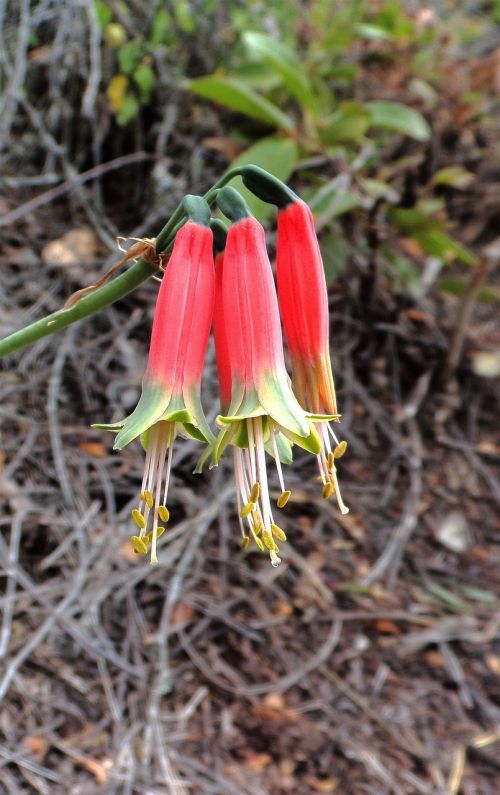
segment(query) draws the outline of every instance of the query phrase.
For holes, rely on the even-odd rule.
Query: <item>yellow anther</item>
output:
[[[270,531],[265,529],[262,533],[262,541],[266,548],[271,551],[278,551],[278,548],[274,540]]]
[[[250,537],[246,535],[246,536],[243,537],[241,543],[242,549],[245,550],[247,549],[250,541]]]
[[[252,512],[251,516],[253,523],[253,529],[256,534],[260,534],[264,527],[263,522],[261,515],[259,511],[254,509]]]
[[[322,491],[322,496],[324,499],[328,499],[334,494],[335,490],[334,484],[330,481],[325,484]]]
[[[280,508],[284,508],[287,503],[288,502],[291,495],[291,490],[287,490],[282,492],[277,501],[277,507]]]
[[[334,452],[330,451],[328,454],[327,459],[327,465],[329,470],[333,469],[335,457]]]
[[[240,511],[240,517],[243,519],[247,517],[251,514],[254,509],[254,504],[253,502],[249,502],[244,505]]]
[[[271,525],[271,529],[272,533],[279,541],[284,542],[287,540],[286,534],[284,532],[280,527],[273,523]]]
[[[151,542],[153,537],[153,533],[152,532],[147,535],[148,536],[143,536],[142,539],[145,543],[149,545]],[[158,526],[156,532],[156,537],[158,540],[165,531],[165,528],[162,526]]]
[[[251,503],[255,503],[259,500],[260,492],[260,484],[257,482],[253,484],[250,494],[249,499],[250,504]]]
[[[147,546],[144,540],[135,535],[131,537],[131,543],[135,553],[142,555],[147,555]]]
[[[142,493],[142,497],[145,501],[147,505],[150,509],[153,507],[153,496],[151,492],[147,490]]]
[[[145,518],[141,512],[137,509],[132,509],[131,514],[132,518],[135,523],[141,530],[145,528],[147,524]]]
[[[261,552],[265,552],[265,548],[263,543],[261,539],[254,533],[252,533],[252,537],[255,543]]]
[[[168,522],[170,517],[170,513],[168,509],[165,505],[160,505],[158,509],[158,515],[162,522]]]
[[[344,440],[339,443],[336,447],[333,452],[334,458],[337,459],[342,457],[346,451],[347,447],[347,442]]]

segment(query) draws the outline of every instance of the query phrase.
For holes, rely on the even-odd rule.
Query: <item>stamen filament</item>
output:
[[[261,500],[263,519],[266,528],[272,523],[272,514],[270,504],[265,458],[265,453],[262,428],[262,421],[260,417],[254,418],[255,442],[255,447],[258,471],[259,473],[259,481],[261,485]]]
[[[278,501],[278,507],[284,507],[290,496],[291,492],[286,489],[283,476],[281,464],[276,441],[276,433],[274,427],[271,430],[271,436],[274,456],[277,472],[282,494]],[[284,494],[287,494],[286,500],[283,502],[282,498]]]

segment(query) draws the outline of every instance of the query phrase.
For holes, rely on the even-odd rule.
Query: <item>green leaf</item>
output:
[[[135,69],[144,56],[144,47],[142,41],[138,39],[136,39],[123,45],[117,52],[120,69],[124,74],[131,74]]]
[[[349,188],[349,182],[345,180],[345,175],[340,175],[308,195],[307,200],[315,216],[317,230],[322,228],[336,218],[345,213],[362,206],[362,201],[360,195]]]
[[[423,116],[417,111],[399,102],[385,101],[374,101],[363,104],[365,108],[371,115],[371,126],[384,128],[390,130],[412,137],[420,141],[425,141],[429,139],[430,135],[430,128]]]
[[[470,289],[470,284],[468,280],[456,277],[444,279],[439,282],[437,286],[442,292],[461,297]],[[500,304],[500,288],[493,286],[485,285],[477,292],[476,296],[477,300],[487,303]]]
[[[252,88],[262,93],[266,94],[278,88],[282,83],[281,77],[269,64],[262,62],[257,62],[248,60],[238,66],[238,68],[233,72],[233,76]]]
[[[419,242],[427,253],[440,259],[447,264],[451,264],[454,260],[458,260],[469,266],[475,266],[476,262],[476,258],[468,251],[443,231],[439,229],[432,230],[414,235],[415,239]]]
[[[459,190],[467,190],[475,180],[475,175],[462,166],[457,164],[443,168],[434,174],[433,181],[435,185],[441,185],[450,186]]]
[[[196,20],[191,7],[187,0],[174,0],[174,12],[177,23],[182,32],[190,35],[196,31]]]
[[[396,208],[389,210],[389,216],[396,224],[402,233],[410,236],[416,233],[428,231],[433,228],[439,228],[439,222],[438,222],[420,209],[416,208],[409,209]]]
[[[428,254],[436,257],[448,265],[456,259],[467,265],[472,266],[476,265],[476,258],[465,248],[447,234],[441,221],[428,215],[419,208],[408,209],[394,208],[387,213],[403,234],[414,238]]]
[[[247,149],[232,162],[231,167],[252,164],[262,167],[281,180],[286,182],[290,176],[299,158],[298,145],[290,139],[276,136],[271,136],[262,139]],[[264,220],[273,211],[273,206],[266,203],[256,197],[243,184],[239,177],[231,183],[241,194],[247,203],[253,215],[259,220]]]
[[[311,85],[305,74],[303,65],[292,50],[276,39],[262,33],[250,31],[243,34],[243,39],[250,53],[272,65],[275,70],[281,77],[285,86],[294,97],[299,100],[302,106],[313,111],[317,108]]]
[[[360,103],[354,102],[345,102],[340,105],[337,111],[324,121],[324,125],[320,132],[321,141],[326,145],[343,144],[359,144],[370,126],[372,115]]]
[[[360,23],[355,26],[354,31],[358,37],[376,41],[388,41],[393,39],[393,35],[386,29],[378,25],[364,23]]]
[[[263,97],[243,82],[234,77],[224,76],[209,76],[191,80],[187,86],[197,95],[216,102],[226,107],[272,126],[291,131],[296,127],[293,119],[282,111],[275,105]]]
[[[168,11],[164,8],[159,8],[154,14],[152,23],[150,40],[153,46],[158,46],[167,42],[171,26],[171,20]]]
[[[120,108],[116,116],[117,123],[121,126],[126,126],[137,114],[139,110],[139,104],[136,98],[130,94],[126,94],[123,98]]]
[[[99,26],[103,29],[110,23],[113,17],[113,13],[110,7],[102,0],[95,0],[95,9]]]
[[[156,77],[151,67],[145,63],[140,63],[133,74],[133,79],[139,89],[141,95],[141,99],[143,103],[149,102],[153,90],[156,82]]]

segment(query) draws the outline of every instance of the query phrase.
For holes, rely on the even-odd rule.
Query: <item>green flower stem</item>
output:
[[[156,239],[156,248],[157,254],[165,251],[178,230],[183,224],[185,216],[183,208],[183,203],[181,202],[169,220]],[[241,167],[235,167],[224,174],[209,190],[203,197],[208,204],[212,204],[216,198],[218,190],[229,182],[241,173]]]
[[[143,282],[158,270],[152,263],[140,258],[139,260],[119,276],[78,301],[72,308],[59,310],[0,340],[0,358],[12,353],[41,338],[63,329],[75,322],[91,315],[108,306],[132,292]],[[179,228],[183,225],[184,213],[181,203],[156,238],[156,252],[167,251]],[[210,203],[215,199],[217,190],[241,172],[239,167],[227,172],[204,196],[205,200]]]

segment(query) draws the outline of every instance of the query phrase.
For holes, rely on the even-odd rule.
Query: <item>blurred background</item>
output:
[[[158,283],[152,280],[106,311],[2,360],[0,388],[0,563],[2,620],[0,640],[0,792],[60,795],[275,795],[327,793],[346,795],[495,795],[500,777],[499,465],[500,287],[500,2],[391,0],[234,2],[207,0],[0,0],[0,336],[61,307],[69,295],[99,278],[119,258],[116,237],[155,237],[185,193],[204,193],[233,162],[255,162],[289,182],[314,208],[330,294],[332,354],[347,452],[338,467],[349,516],[320,498],[313,459],[299,451],[285,474],[294,494],[282,521],[289,539],[277,570],[260,554],[240,552],[230,464],[199,477],[191,474],[200,449],[192,441],[176,445],[169,531],[162,537],[157,569],[133,555],[127,538],[144,460],[139,444],[113,454],[111,437],[89,426],[125,416],[138,401]],[[219,412],[213,348],[209,350],[203,396],[210,420]],[[274,252],[275,211],[252,199],[252,210],[267,225],[270,253]]]

